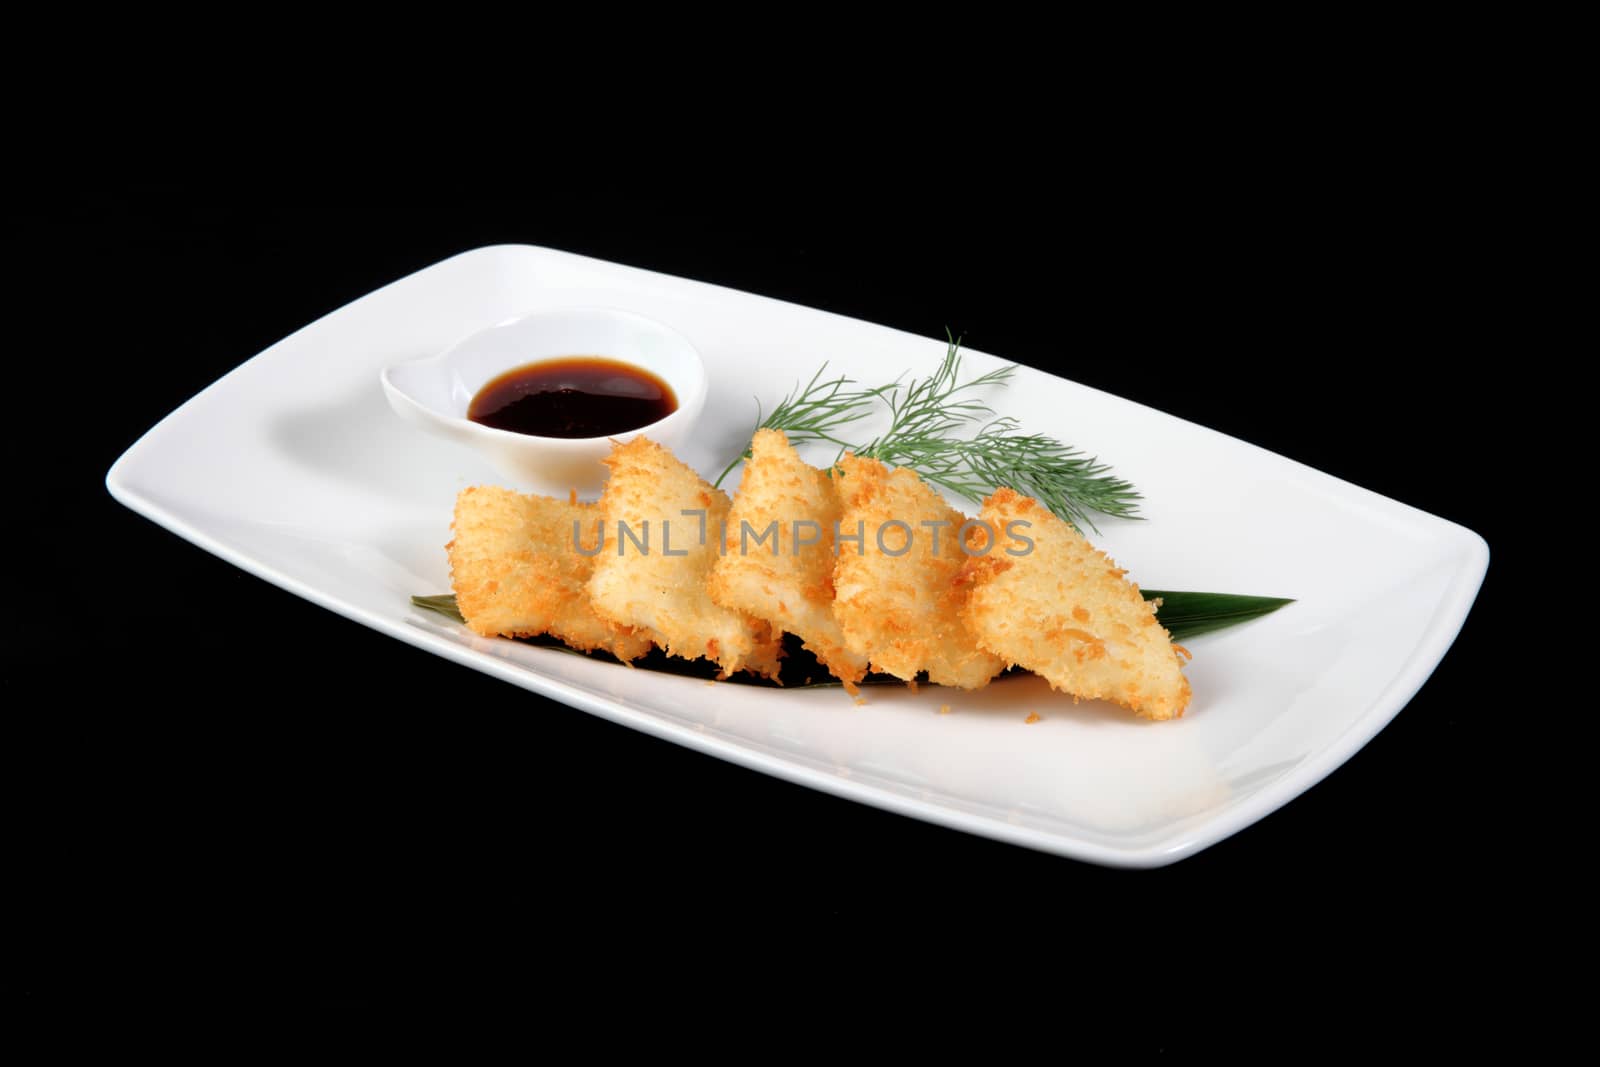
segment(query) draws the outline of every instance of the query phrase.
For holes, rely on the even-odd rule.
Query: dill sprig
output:
[[[1135,518],[1140,495],[1129,482],[1110,475],[1108,466],[1050,437],[1038,434],[1020,435],[1018,421],[1008,417],[988,422],[974,439],[959,439],[915,434],[889,438],[865,452],[889,465],[914,468],[928,481],[976,501],[1004,486],[1039,500],[1055,514],[1078,526],[1096,529],[1089,513]]]
[[[796,446],[813,441],[826,441],[840,446],[840,453],[855,446],[833,435],[840,428],[870,415],[876,402],[898,385],[898,381],[875,389],[859,389],[857,381],[843,376],[823,381],[822,376],[828,365],[826,361],[804,388],[798,386],[766,416],[762,417],[758,398],[756,431],[765,428],[782,429],[791,444]],[[749,446],[733,459],[715,481],[717,487],[737,465],[752,455]]]
[[[1140,494],[1099,460],[1044,434],[1021,434],[1019,422],[1011,417],[993,418],[997,414],[976,392],[1009,383],[1016,367],[1006,365],[964,382],[960,380],[960,339],[951,336],[943,361],[931,376],[902,384],[900,379],[874,389],[859,389],[853,380],[841,377],[823,382],[821,369],[804,389],[798,386],[767,416],[758,418],[757,427],[784,430],[792,444],[821,440],[838,445],[840,456],[846,451],[917,471],[929,482],[976,501],[1005,486],[1034,497],[1066,521],[1095,529],[1090,513],[1135,518]],[[871,414],[880,403],[889,409],[890,428],[865,444],[854,444],[839,437],[842,428]],[[973,437],[955,436],[979,421],[985,423]],[[748,449],[722,472],[717,484],[750,453]]]

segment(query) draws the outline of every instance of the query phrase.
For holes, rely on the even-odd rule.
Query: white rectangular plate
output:
[[[475,331],[525,312],[576,304],[631,308],[675,327],[699,347],[713,382],[701,427],[681,458],[712,476],[746,443],[757,395],[769,404],[828,357],[834,369],[871,383],[936,366],[945,343],[740,292],[531,246],[495,246],[462,254],[387,286],[308,326],[226,375],[153,428],[112,466],[106,484],[121,503],[249,572],[384,633],[589,712],[795,782],[944,825],[1085,860],[1124,866],[1157,866],[1192,854],[1275,810],[1336,768],[1395,716],[1433,670],[1462,625],[1487,568],[1488,547],[1476,533],[1218,433],[1026,367],[992,401],[1031,431],[1052,432],[1105,459],[1144,493],[1146,522],[1109,520],[1094,538],[1144,587],[1284,595],[1298,602],[1261,621],[1191,641],[1193,702],[1182,720],[1149,724],[1103,702],[1075,704],[1033,677],[1009,677],[981,691],[869,689],[864,707],[837,689],[772,690],[638,671],[509,641],[487,640],[410,605],[410,595],[449,590],[444,546],[456,492],[474,483],[504,484],[473,451],[424,435],[389,412],[377,380],[380,367],[437,352]],[[997,358],[968,351],[971,374],[999,365]]]

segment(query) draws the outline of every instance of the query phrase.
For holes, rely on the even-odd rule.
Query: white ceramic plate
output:
[[[1189,642],[1194,700],[1181,721],[1148,724],[1099,701],[1075,705],[1032,677],[1011,677],[980,691],[869,689],[864,707],[836,689],[780,691],[637,671],[509,641],[486,640],[409,604],[410,595],[449,590],[444,546],[455,494],[467,484],[502,482],[473,451],[423,434],[391,413],[377,381],[380,367],[428,355],[499,321],[536,310],[585,304],[628,308],[674,326],[700,349],[713,382],[699,432],[679,454],[711,477],[746,443],[757,395],[771,403],[827,355],[836,369],[872,383],[936,365],[944,343],[740,292],[540,248],[501,245],[462,254],[389,285],[317,321],[235,369],[158,424],[115,463],[106,481],[118,501],[224,559],[327,608],[412,644],[609,719],[783,778],[936,823],[1098,863],[1154,867],[1189,855],[1256,821],[1322,779],[1388,723],[1431,673],[1459,630],[1487,569],[1488,547],[1476,533],[1239,441],[1139,405],[1026,368],[994,400],[1004,413],[1108,459],[1145,494],[1147,522],[1105,521],[1096,540],[1145,587],[1287,595],[1298,602],[1265,619]],[[967,352],[972,374],[999,364],[992,356]]]

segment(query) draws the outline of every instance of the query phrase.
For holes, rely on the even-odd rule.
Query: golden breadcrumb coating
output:
[[[961,578],[972,587],[964,616],[984,648],[1047,679],[1053,688],[1080,697],[1109,699],[1151,719],[1169,719],[1181,715],[1191,696],[1190,686],[1180,670],[1180,655],[1157,619],[1155,605],[1144,600],[1138,589],[1113,562],[1073,528],[1035,500],[1003,487],[985,501],[980,518],[996,532],[996,543],[986,555],[969,557]],[[980,548],[987,543],[983,531],[974,529],[968,546]],[[1023,540],[1008,536],[1008,532],[1033,540],[1031,552]],[[1032,524],[1010,528],[1012,522]]]
[[[592,607],[603,618],[648,632],[670,654],[690,659],[705,657],[720,665],[726,675],[743,668],[777,678],[782,635],[765,622],[714,603],[706,591],[707,580],[718,555],[721,529],[730,509],[730,500],[663,447],[641,436],[626,443],[616,444],[607,460],[611,474],[599,502],[606,538],[588,586]],[[622,535],[619,524],[624,524],[649,551]],[[704,529],[697,514],[683,514],[685,510],[704,512]]]
[[[627,661],[642,655],[652,647],[647,635],[599,618],[590,607],[587,586],[595,561],[573,548],[574,522],[578,523],[589,548],[595,544],[597,511],[593,506],[518,493],[498,487],[480,486],[463,489],[457,498],[452,527],[454,538],[447,546],[458,609],[474,632],[487,636],[525,637],[549,634],[580,650],[604,649]]]
[[[834,524],[842,516],[839,498],[828,473],[804,463],[781,431],[762,429],[753,436],[749,458],[728,517],[725,551],[712,568],[708,592],[714,602],[768,621],[777,631],[794,633],[828,670],[852,687],[867,673],[867,656],[850,651],[833,612]],[[775,535],[762,537],[775,524]]]
[[[1001,658],[979,648],[976,638],[960,617],[967,589],[956,581],[965,558],[956,536],[965,518],[909,469],[889,470],[879,461],[847,455],[840,461],[841,533],[834,573],[835,613],[849,649],[869,657],[872,668],[909,681],[925,670],[933,683],[970,689],[982,687],[1005,666]],[[906,544],[906,529],[886,524],[898,522],[910,529],[910,550],[895,556]],[[860,546],[849,540],[859,530],[863,534]],[[923,522],[946,524],[936,530]]]

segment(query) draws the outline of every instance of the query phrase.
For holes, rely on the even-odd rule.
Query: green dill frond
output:
[[[798,385],[768,416],[758,417],[756,429],[782,429],[794,445],[820,440],[837,445],[841,456],[845,451],[916,471],[930,482],[976,502],[1003,486],[1034,497],[1059,516],[1076,525],[1094,528],[1091,513],[1136,519],[1140,494],[1099,460],[1044,434],[1022,434],[1017,419],[1000,417],[980,394],[986,388],[1008,385],[1016,369],[1009,364],[962,382],[960,338],[951,337],[939,367],[929,377],[864,389],[846,376],[823,381],[826,363],[803,389]],[[890,424],[886,432],[860,445],[842,438],[843,428],[874,413],[880,403],[889,410]],[[719,475],[717,486],[749,453],[748,448]],[[978,422],[984,424],[973,437],[957,436]]]

